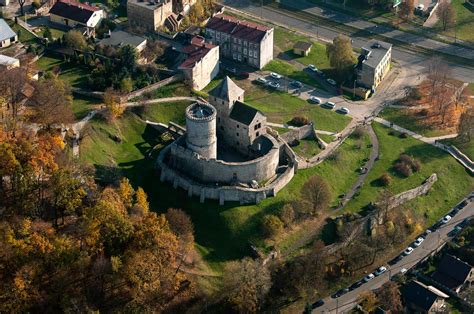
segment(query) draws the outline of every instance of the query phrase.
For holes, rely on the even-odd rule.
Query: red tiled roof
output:
[[[260,42],[268,31],[272,29],[265,26],[251,22],[243,21],[233,17],[221,14],[219,14],[211,18],[206,25],[206,29],[210,29],[229,34],[235,37],[254,42]]]
[[[208,52],[217,46],[207,43],[197,44],[193,44],[193,41],[191,41],[191,45],[189,45],[183,48],[182,52],[188,55],[188,58],[178,67],[181,68],[193,68],[195,64],[205,56],[206,56]]]

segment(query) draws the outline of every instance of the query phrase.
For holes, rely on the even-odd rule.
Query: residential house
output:
[[[8,6],[10,2],[10,0],[0,0],[0,6]]]
[[[87,4],[72,0],[58,0],[51,8],[49,11],[50,15],[50,21],[62,25],[73,28],[83,28],[87,35],[95,35],[95,29],[104,17],[104,11],[97,7]]]
[[[178,68],[183,71],[186,80],[189,81],[193,89],[201,90],[209,84],[213,78],[215,78],[219,72],[219,47],[208,43],[205,43],[204,38],[198,36],[191,39],[191,44],[183,48],[183,52],[187,57],[183,63]]]
[[[5,20],[0,18],[0,48],[8,47],[9,46],[13,43],[18,41],[18,36],[10,27],[6,22]]]
[[[357,82],[361,85],[369,89],[375,89],[382,81],[389,72],[391,65],[391,58],[392,46],[391,44],[376,40],[371,40],[361,48],[362,50],[360,55],[358,58],[358,63],[356,66],[357,78]]]
[[[443,311],[445,307],[445,301],[449,296],[432,286],[428,286],[418,281],[414,280],[411,281],[401,288],[402,297],[409,312],[422,313],[434,313]]]
[[[300,41],[299,41],[294,45],[293,52],[294,54],[300,56],[308,56],[311,50],[312,46],[312,44],[308,42]]]
[[[173,14],[173,2],[170,0],[151,0],[147,1],[141,0],[127,0],[127,13],[129,24],[133,27],[142,28],[147,31],[156,31],[165,24],[166,20]]]
[[[123,31],[115,31],[109,33],[105,38],[99,41],[99,44],[106,46],[112,46],[116,48],[120,48],[127,45],[134,47],[137,51],[139,53],[146,48],[147,40],[146,38],[139,36]]]
[[[20,60],[16,58],[15,58],[0,54],[0,69],[5,68],[8,70],[12,68],[19,67],[20,65]]]
[[[242,21],[236,18],[221,14],[210,18],[205,28],[206,36],[206,41],[212,44],[220,46],[220,52],[223,57],[261,69],[269,62],[273,59],[273,43],[274,29],[261,25],[252,22]]]
[[[467,263],[457,258],[450,255],[445,255],[439,264],[435,272],[433,273],[432,278],[439,283],[458,293],[462,290],[463,287],[469,286],[474,283],[474,268]]]
[[[239,152],[246,156],[251,155],[252,150],[257,151],[261,150],[258,148],[252,146],[260,136],[266,133],[266,125],[267,119],[265,115],[256,109],[244,103],[244,91],[233,82],[227,75],[220,84],[210,91],[208,100],[217,110],[217,117],[218,139],[225,143]]]

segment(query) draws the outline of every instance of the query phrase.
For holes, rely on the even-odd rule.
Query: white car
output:
[[[271,89],[272,88],[276,89],[280,88],[280,84],[276,82],[269,82],[268,85]]]
[[[327,83],[333,86],[336,86],[337,85],[336,81],[330,78],[326,79]]]
[[[341,107],[336,110],[336,111],[343,114],[347,114],[349,113],[349,109],[345,107]]]
[[[418,10],[423,11],[425,7],[424,4],[418,4],[417,8]]]
[[[405,274],[407,271],[407,269],[406,268],[402,268],[400,271],[401,274]]]
[[[380,267],[376,270],[374,274],[376,275],[374,276],[378,276],[382,274],[387,271],[387,268],[383,266]]]
[[[374,274],[371,273],[369,274],[362,279],[366,282],[370,282],[369,281],[375,278]]]
[[[272,78],[276,79],[280,79],[283,77],[277,73],[273,72],[271,72],[270,75]]]
[[[440,221],[444,224],[448,223],[451,219],[452,217],[449,215],[447,215]]]
[[[324,103],[322,106],[329,109],[334,109],[336,105],[334,104],[336,103],[331,102],[327,101],[329,102]]]
[[[415,248],[416,247],[419,247],[422,243],[424,240],[424,238],[423,237],[419,237],[419,239],[418,237],[414,243]]]
[[[405,255],[409,255],[415,250],[411,247],[408,247],[403,253]]]
[[[267,80],[266,79],[262,77],[258,77],[256,80],[257,83],[263,84],[267,84]]]
[[[309,99],[310,102],[312,103],[319,104],[321,103],[321,99],[315,96],[311,96]]]
[[[308,67],[311,71],[316,72],[318,71],[317,67],[315,65],[311,64],[309,65],[308,66]]]

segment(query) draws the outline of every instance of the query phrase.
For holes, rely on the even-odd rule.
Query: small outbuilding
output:
[[[123,31],[114,31],[116,32],[111,32],[103,39],[98,43],[105,46],[112,46],[116,48],[120,48],[124,46],[129,45],[135,48],[139,52],[143,51],[146,48],[147,40],[146,38],[139,36]]]
[[[298,41],[295,45],[293,49],[293,53],[296,55],[303,56],[308,56],[311,51],[312,45],[311,43],[302,41]]]
[[[4,68],[8,69],[15,68],[20,66],[20,60],[16,58],[15,58],[0,54],[0,69]]]
[[[0,18],[0,48],[8,47],[9,46],[13,43],[18,41],[18,37],[16,33],[12,30],[5,20]]]

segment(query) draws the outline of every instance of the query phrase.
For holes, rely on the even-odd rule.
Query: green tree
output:
[[[327,44],[326,49],[326,53],[329,59],[331,66],[335,68],[340,79],[344,79],[347,75],[351,74],[352,69],[355,62],[355,58],[353,54],[353,51],[350,38],[346,36],[342,35],[338,35],[333,41],[333,43]]]
[[[64,42],[67,47],[83,51],[84,50],[86,50],[88,46],[85,38],[81,32],[73,29],[64,34]]]
[[[50,26],[46,26],[43,33],[43,37],[49,39],[47,40],[52,41],[53,39],[52,33],[49,27]]]
[[[123,94],[124,93],[130,93],[133,89],[133,80],[129,77],[125,77],[127,78],[123,78],[120,83],[120,88]]]
[[[83,198],[87,195],[79,178],[78,178],[67,169],[60,169],[54,173],[51,179],[51,185],[53,189],[51,200],[51,204],[54,211],[54,225],[57,226],[59,222],[57,222],[59,214],[60,214],[62,220],[62,224],[64,224],[64,218],[65,214],[71,214],[81,206]]]

